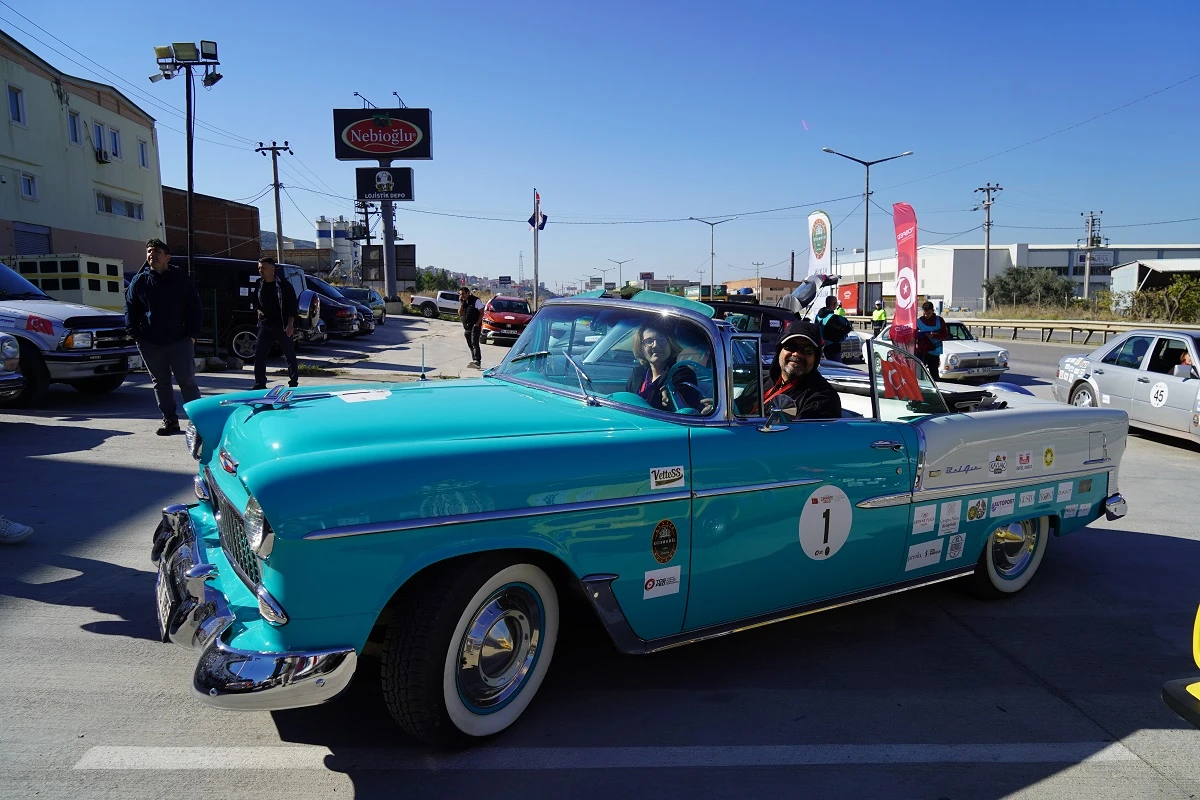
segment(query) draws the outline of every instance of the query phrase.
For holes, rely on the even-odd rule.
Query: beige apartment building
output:
[[[5,95],[4,117],[0,121],[0,258],[12,264],[12,256],[63,253],[79,253],[123,261],[126,269],[137,269],[144,261],[145,240],[164,236],[160,168],[154,119],[114,87],[64,74],[0,30],[0,79]]]

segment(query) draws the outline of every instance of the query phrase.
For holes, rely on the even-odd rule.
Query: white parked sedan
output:
[[[1194,365],[1200,362],[1200,331],[1160,330],[1130,330],[1087,354],[1061,358],[1052,389],[1056,399],[1076,406],[1120,409],[1129,414],[1130,425],[1200,442],[1200,375]]]
[[[1004,348],[979,340],[973,336],[966,324],[960,321],[946,321],[951,337],[943,343],[943,351],[939,366],[939,379],[992,378],[1002,375],[1009,370],[1009,353]],[[887,325],[876,338],[891,345],[890,334],[892,325]],[[861,349],[866,360],[869,341],[864,341]]]

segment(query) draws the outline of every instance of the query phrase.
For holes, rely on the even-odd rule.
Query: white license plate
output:
[[[979,374],[990,373],[992,370],[992,368],[972,368],[967,370],[967,374]]]
[[[156,582],[156,601],[160,635],[165,642],[168,638],[168,626],[173,612],[172,591],[169,585],[169,577],[165,572],[167,565],[167,558],[160,559],[158,574]]]

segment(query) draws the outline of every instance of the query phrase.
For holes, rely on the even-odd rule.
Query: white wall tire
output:
[[[973,593],[985,599],[996,599],[1017,594],[1031,582],[1044,557],[1051,531],[1049,517],[1045,516],[995,525],[990,529],[974,574],[971,578]]]
[[[460,747],[501,732],[516,721],[534,698],[553,658],[559,626],[559,603],[553,582],[541,567],[498,554],[486,555],[430,573],[407,588],[386,633],[380,669],[385,699],[394,718],[412,736],[433,747]]]

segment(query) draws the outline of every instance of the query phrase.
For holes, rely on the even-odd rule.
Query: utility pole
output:
[[[281,185],[279,179],[277,159],[280,151],[286,151],[289,155],[294,155],[285,139],[284,145],[278,146],[274,140],[269,148],[259,141],[256,151],[265,156],[270,152],[272,162],[276,225],[276,262],[282,262],[282,230],[280,196]],[[333,241],[331,234],[331,246]]]
[[[1085,251],[1085,263],[1083,289],[1082,295],[1084,300],[1088,300],[1090,295],[1090,288],[1092,257],[1093,250],[1104,245],[1106,241],[1100,234],[1100,216],[1104,211],[1094,212],[1089,211],[1086,215],[1080,214],[1085,217],[1085,228],[1087,232],[1086,238],[1082,240]]]
[[[523,287],[524,280],[523,261],[523,251],[519,251],[518,266],[518,285]]]
[[[837,275],[838,253],[843,252],[846,248],[832,248],[832,256],[833,272]]]
[[[790,281],[794,282],[795,266],[795,252],[793,249],[791,252],[791,263],[789,277]]]
[[[1003,187],[997,185],[993,186],[990,182],[983,187],[976,188],[974,192],[981,192],[985,194],[985,198],[977,209],[981,207],[985,212],[985,221],[984,225],[985,237],[984,266],[982,290],[983,296],[983,310],[987,311],[988,295],[986,285],[990,278],[990,230],[992,225],[990,215],[990,209],[994,201],[992,197],[993,192],[1001,192]]]
[[[617,260],[613,259],[606,259],[617,265],[618,276],[617,285],[618,292],[624,285],[622,278],[621,269],[624,263],[628,263],[634,259]]]
[[[750,262],[756,267],[756,301],[761,302],[762,295],[761,284],[760,269],[764,262]]]

